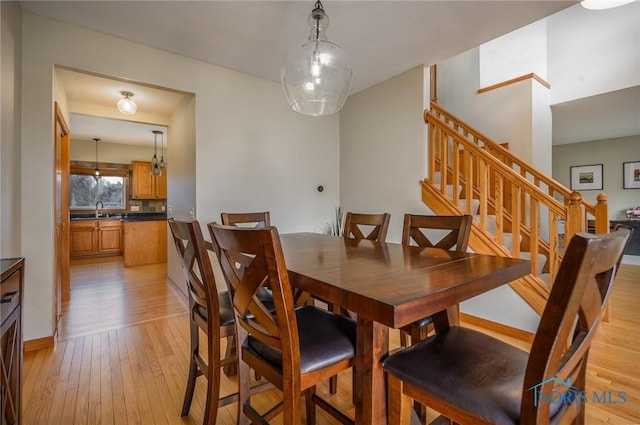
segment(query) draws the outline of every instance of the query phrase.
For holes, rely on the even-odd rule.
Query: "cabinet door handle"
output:
[[[4,296],[0,299],[0,303],[8,303],[12,302],[13,298],[16,296],[17,292],[18,291],[12,291],[14,292],[9,292]]]

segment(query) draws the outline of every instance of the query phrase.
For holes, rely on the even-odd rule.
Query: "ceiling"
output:
[[[28,11],[167,51],[257,76],[272,81],[280,81],[281,59],[289,48],[306,40],[308,34],[307,17],[313,7],[313,1],[22,1],[21,6]],[[328,39],[340,45],[349,53],[354,76],[351,93],[360,91],[422,64],[436,63],[573,5],[576,1],[549,0],[535,1],[364,1],[327,1],[323,3],[331,22],[327,32]],[[160,122],[141,115],[143,111],[167,118],[185,94],[120,80],[116,80],[59,69],[60,80],[74,109],[82,113],[84,105],[93,102],[113,109],[122,89],[133,92],[139,111],[133,118],[149,123]],[[71,125],[74,138],[123,140],[116,134],[98,134],[91,127],[91,113],[85,112],[88,116],[76,119]],[[567,121],[566,129],[556,128],[556,113],[569,117],[575,114],[574,106],[579,108],[585,105],[571,103],[554,107],[554,134],[575,135],[576,126]],[[139,132],[147,137],[129,141],[133,143],[152,143],[149,127]]]
[[[167,138],[167,127],[161,125],[141,123],[133,121],[121,120],[75,113],[71,113],[69,126],[72,131],[71,135],[74,140],[80,140],[93,141],[94,138],[98,138],[103,143],[112,143],[142,146],[153,146],[154,140],[154,136],[153,131],[163,131],[162,139],[159,135],[156,142],[160,148],[163,138],[166,146]]]

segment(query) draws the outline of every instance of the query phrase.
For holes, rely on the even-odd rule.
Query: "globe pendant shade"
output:
[[[351,87],[352,71],[345,53],[338,45],[326,40],[309,40],[300,46],[294,48],[284,56],[281,74],[281,79],[285,93],[291,107],[294,111],[305,115],[318,116],[335,114],[340,111],[345,102]]]

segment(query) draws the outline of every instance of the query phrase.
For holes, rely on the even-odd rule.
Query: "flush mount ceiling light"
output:
[[[137,106],[135,102],[130,98],[134,96],[133,93],[126,91],[121,91],[120,94],[124,97],[117,102],[117,106],[119,111],[124,114],[135,114],[137,110]]]
[[[158,177],[162,175],[162,169],[160,165],[160,161],[158,160],[157,153],[157,137],[159,134],[163,134],[163,132],[158,130],[153,130],[154,136],[154,154],[151,161],[151,176]],[[164,158],[162,161],[164,162]]]
[[[283,59],[281,74],[282,84],[289,103],[294,111],[306,115],[317,116],[330,115],[340,111],[346,100],[351,86],[352,76],[352,70],[345,53],[338,45],[327,40],[326,31],[330,21],[323,8],[322,3],[318,0],[308,18],[311,31],[308,40],[302,44],[291,49]]]
[[[95,144],[95,155],[94,174],[94,178],[97,182],[101,177],[100,171],[98,165],[98,142],[102,139],[96,138],[94,138]]]
[[[624,5],[632,2],[637,0],[582,0],[581,5],[585,8],[591,10],[602,10],[609,9]]]

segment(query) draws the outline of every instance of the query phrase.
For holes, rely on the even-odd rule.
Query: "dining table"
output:
[[[398,329],[426,316],[432,315],[436,333],[458,323],[458,307],[459,303],[532,273],[530,260],[471,253],[454,252],[435,248],[425,248],[365,240],[346,239],[336,236],[311,233],[280,234],[281,243],[291,283],[296,289],[355,313],[357,323],[356,352],[354,363],[354,393],[355,421],[356,425],[386,424],[386,384],[381,362],[389,353],[389,329]]]

